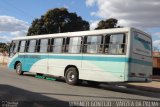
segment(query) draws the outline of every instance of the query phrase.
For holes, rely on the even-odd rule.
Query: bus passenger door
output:
[[[48,72],[48,49],[49,39],[40,39],[38,43],[38,47],[39,47],[37,51],[39,51],[39,56],[40,60],[38,64],[38,70],[39,68],[38,72],[43,74],[47,74]]]
[[[84,39],[83,55],[82,58],[82,70],[81,74],[79,74],[80,79],[95,81],[101,81],[99,80],[103,77],[100,76],[101,74],[102,69],[100,67],[101,63],[102,62],[98,61],[102,55],[101,52],[102,54],[102,50],[103,36],[101,35],[97,35],[93,36],[85,36]]]
[[[46,74],[47,72],[48,56],[47,50],[48,44],[48,39],[42,39],[38,40],[29,40],[27,46],[28,49],[27,50],[28,53],[26,55],[26,59],[25,57],[26,63],[26,68],[31,72]]]
[[[63,71],[64,70],[63,67],[64,66],[63,62],[64,62],[62,53],[63,51],[64,42],[64,38],[58,37],[56,38],[54,38],[50,39],[50,43],[49,47],[50,53],[48,55],[48,70],[47,74],[53,75],[56,76],[62,76],[64,74]]]

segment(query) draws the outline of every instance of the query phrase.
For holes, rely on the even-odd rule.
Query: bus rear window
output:
[[[151,38],[150,38],[147,36],[143,34],[136,32],[132,33],[134,34],[133,39],[133,52],[135,52],[135,53],[147,56],[151,56],[151,52],[152,50],[151,45],[152,43]]]

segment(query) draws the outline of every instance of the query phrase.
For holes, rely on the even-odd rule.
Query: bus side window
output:
[[[13,51],[14,44],[13,41],[12,41],[9,48],[9,53],[12,53]]]
[[[62,53],[63,52],[64,38],[54,38],[52,46],[52,49],[51,49],[53,53]]]
[[[19,52],[24,52],[25,50],[26,41],[22,40],[24,41],[20,41],[19,50]]]
[[[14,41],[13,40],[10,46],[10,53],[12,53],[14,51],[15,45]]]
[[[125,52],[125,35],[123,34],[112,34],[110,37],[109,50],[109,54],[124,54]]]
[[[10,46],[9,52],[9,56],[13,56],[17,51],[18,47],[18,41],[12,41],[11,45]]]
[[[19,41],[14,41],[14,46],[13,53],[16,53],[18,50]]]
[[[103,36],[99,35],[100,36],[88,36],[84,38],[84,53],[102,53],[103,43]]]
[[[35,52],[36,48],[36,40],[29,40],[28,48],[28,52],[33,53]]]
[[[67,38],[66,41],[67,46],[66,47],[68,53],[80,53],[81,49],[81,41],[82,37],[70,37],[72,38]]]
[[[42,53],[46,53],[47,52],[48,44],[48,39],[41,39],[40,42],[40,52]]]

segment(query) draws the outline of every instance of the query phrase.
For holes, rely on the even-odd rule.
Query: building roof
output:
[[[153,57],[159,57],[160,59],[160,52],[151,52],[153,53]]]

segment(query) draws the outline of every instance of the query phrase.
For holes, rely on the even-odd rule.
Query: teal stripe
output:
[[[55,56],[49,56],[49,58],[60,59],[75,60],[81,60],[96,61],[104,61],[119,62],[126,62],[139,64],[143,65],[152,66],[152,62],[149,62],[145,61],[132,58],[118,57],[106,57],[92,56],[67,56],[63,55],[65,56],[53,55]]]
[[[42,59],[48,59],[46,58],[53,59],[59,59],[74,60],[80,60],[95,61],[104,61],[108,62],[106,61],[115,62],[126,62],[138,64],[149,66],[152,66],[152,62],[149,62],[141,60],[131,58],[119,57],[107,57],[91,56],[73,56],[57,55],[19,55],[18,57],[14,58],[14,60],[9,64],[9,68],[14,68],[14,66],[13,66],[16,61],[21,61],[23,64],[24,58],[24,57],[26,58],[25,61],[28,62],[33,63],[29,66],[22,66],[24,67],[23,69],[27,71],[29,71],[32,65],[33,64]],[[35,56],[37,57],[32,57]]]
[[[152,62],[149,62],[137,59],[129,58],[128,62],[131,63],[141,64],[140,65],[152,66]]]
[[[76,60],[82,60],[82,56],[63,56],[59,55],[61,56],[57,55],[51,55],[50,57],[50,55],[47,57],[55,59],[63,59]],[[43,57],[44,57],[44,56],[43,55]]]
[[[84,60],[97,61],[106,61],[119,62],[126,62],[126,58],[120,57],[92,57],[84,56],[83,59]]]
[[[119,62],[126,62],[126,58],[120,57],[106,57],[92,56],[61,56],[55,55],[53,56],[49,56],[49,58],[60,59],[76,60],[83,60],[96,61],[106,61]],[[44,57],[43,55],[42,57]]]
[[[49,58],[54,59],[60,59],[75,60],[82,60],[97,61],[104,61],[119,62],[123,62],[136,63],[146,65],[152,65],[152,62],[149,62],[145,61],[132,58],[118,57],[107,57],[93,56],[72,56],[58,55],[26,55],[27,57],[26,59],[38,60],[43,59]],[[19,57],[21,59],[23,59],[23,57],[22,58],[20,54]],[[32,57],[34,56],[38,56],[36,58]],[[23,56],[25,55],[21,55]]]

